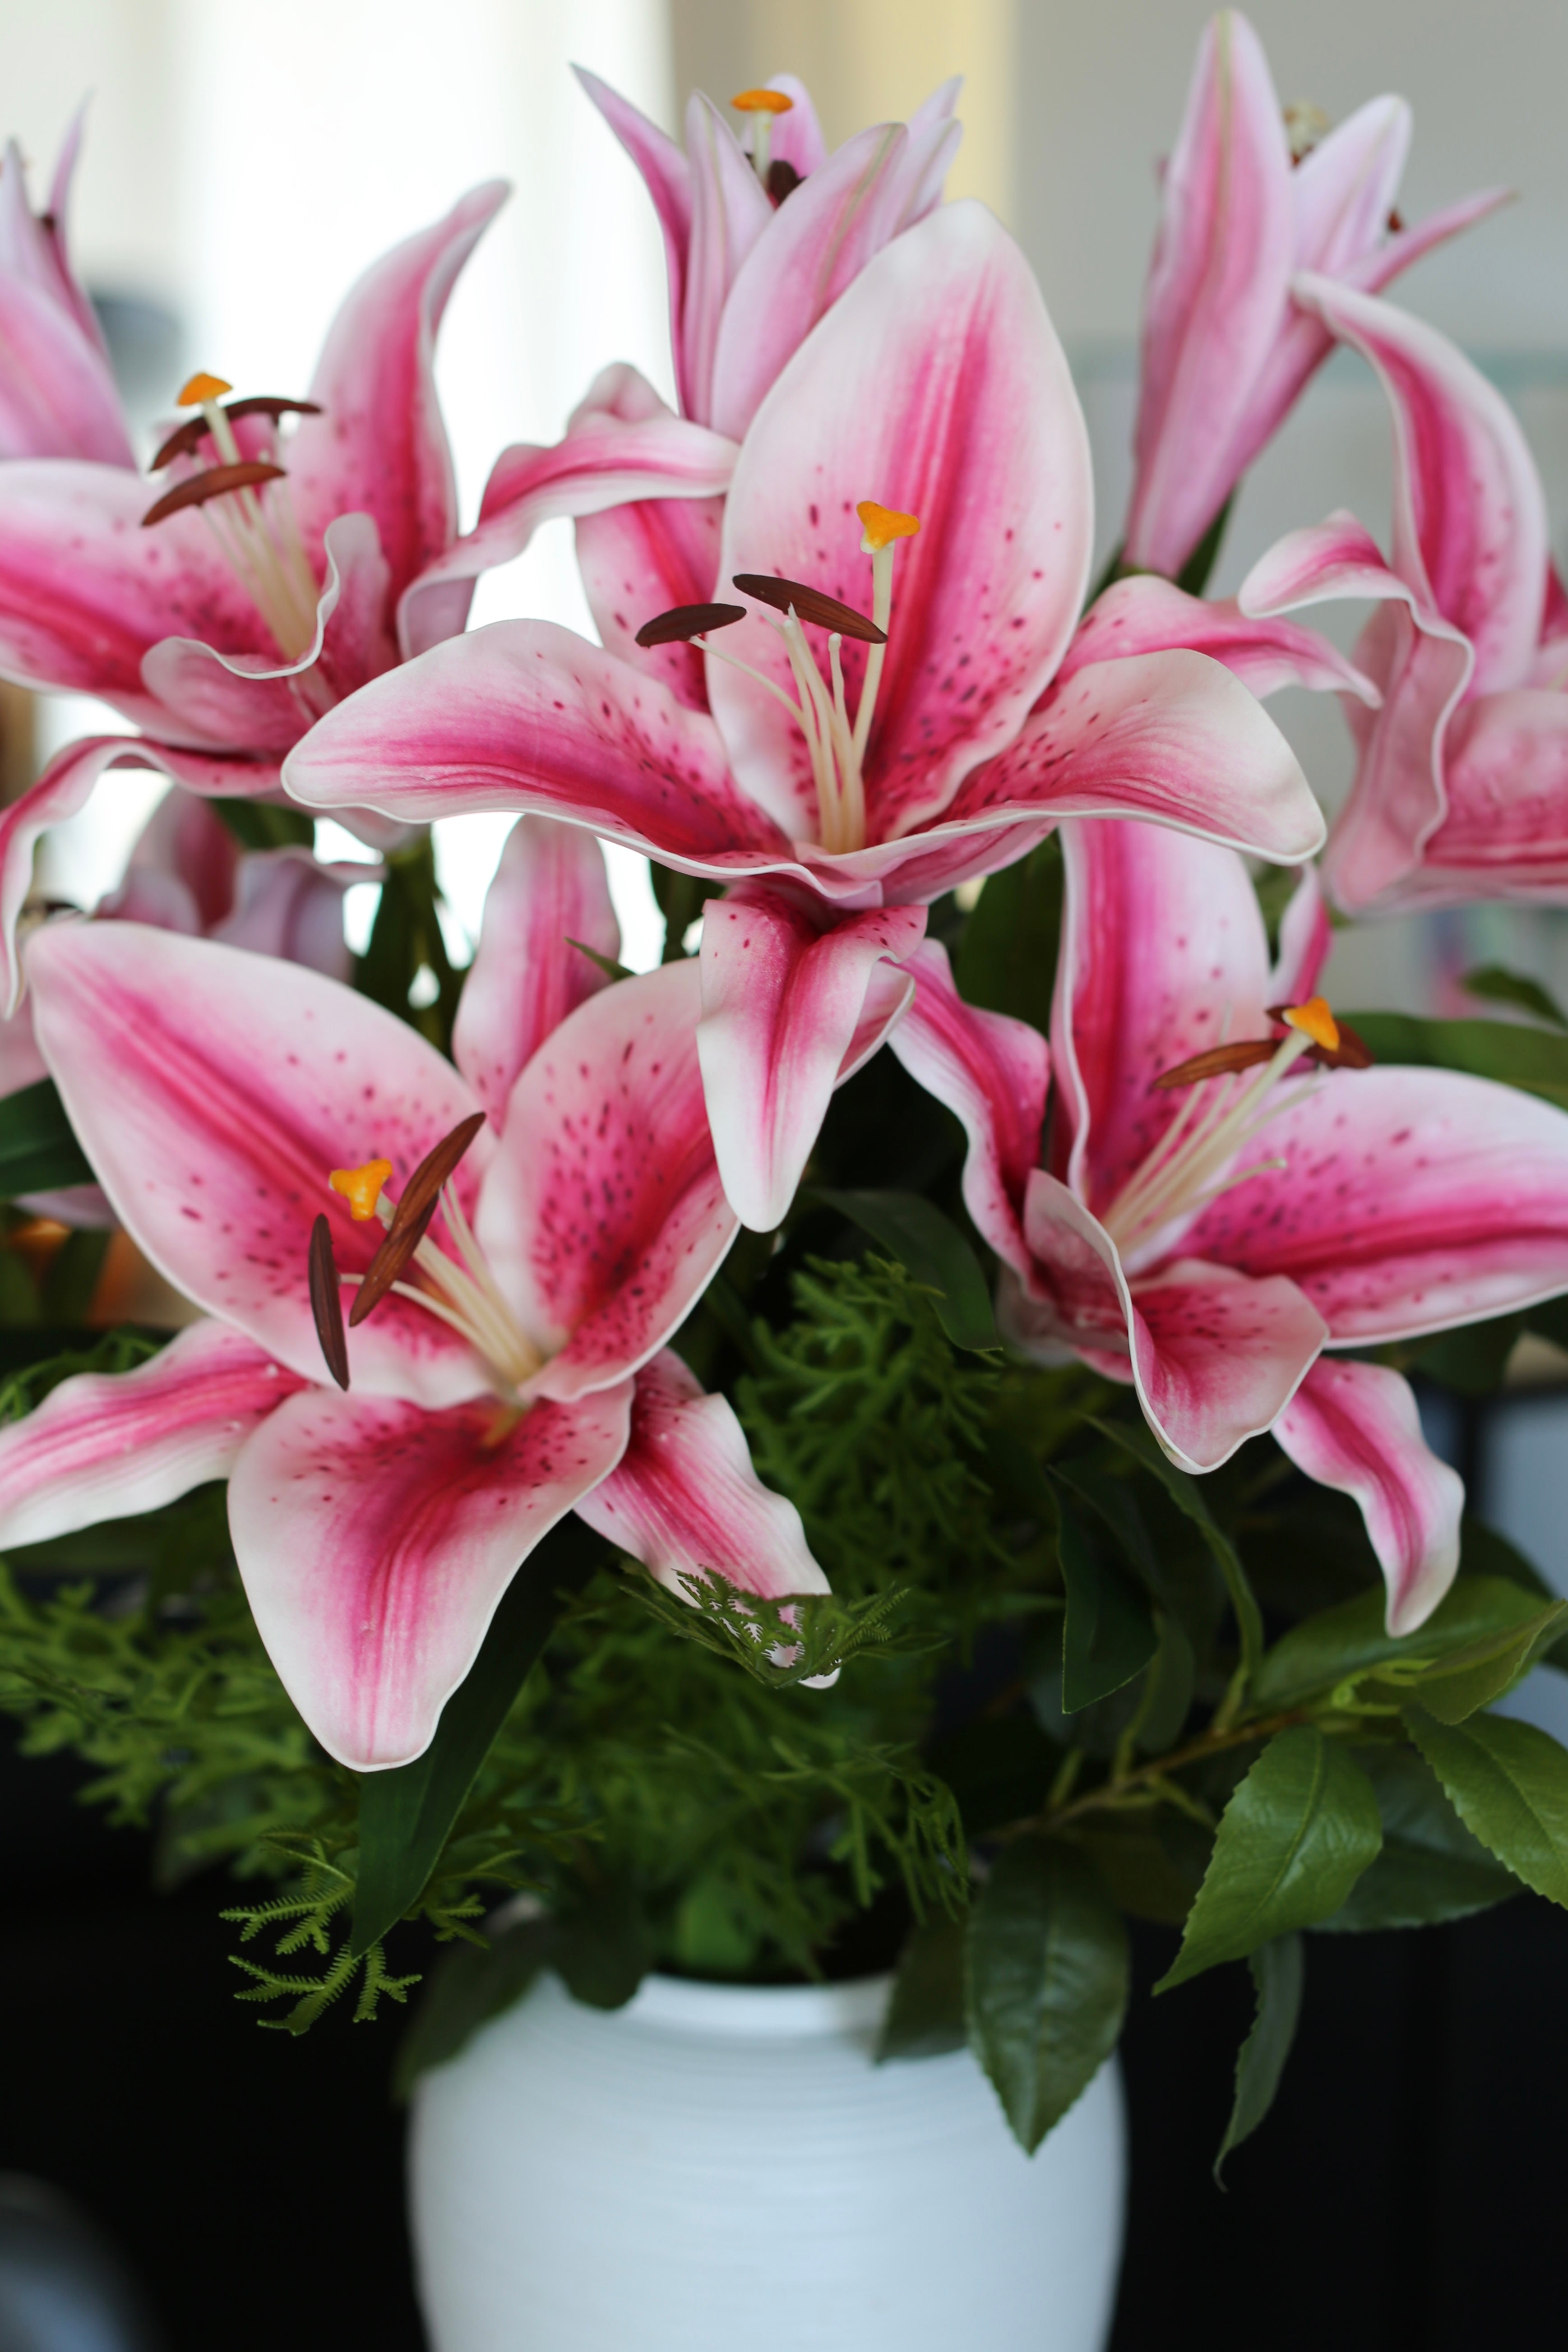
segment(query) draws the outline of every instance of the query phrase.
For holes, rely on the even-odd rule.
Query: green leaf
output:
[[[660,961],[665,964],[683,959],[687,951],[684,943],[686,931],[700,915],[707,899],[722,892],[724,883],[665,867],[654,861],[649,871],[655,898],[665,920],[665,939]]]
[[[1568,1031],[1568,1020],[1552,995],[1538,982],[1498,965],[1485,965],[1472,970],[1462,976],[1460,985],[1468,993],[1487,1000],[1510,1003],[1531,1013],[1558,1030]]]
[[[1300,2007],[1303,1974],[1303,1953],[1300,1936],[1292,1933],[1263,1946],[1247,1959],[1258,1999],[1254,2022],[1237,2055],[1233,2107],[1213,2170],[1216,2185],[1223,2186],[1223,2168],[1227,2156],[1258,2128],[1271,2107],[1295,2034]]]
[[[297,806],[226,797],[212,799],[207,805],[245,850],[266,852],[291,846],[314,847],[315,819]]]
[[[1373,1790],[1343,1745],[1304,1725],[1276,1734],[1236,1790],[1220,1821],[1213,1856],[1190,1915],[1177,1959],[1153,1990],[1165,1991],[1221,1961],[1245,1958],[1262,1945],[1336,1911],[1382,1846],[1381,1822]]]
[[[1447,1331],[1421,1349],[1414,1359],[1412,1368],[1445,1386],[1468,1396],[1490,1394],[1501,1384],[1510,1357],[1528,1320],[1521,1312]]]
[[[964,1958],[966,1922],[934,1916],[916,1927],[904,1947],[877,2052],[878,2062],[927,2058],[963,2047],[967,2038],[964,2000]]]
[[[442,896],[437,877],[432,837],[426,833],[410,846],[387,856],[380,898],[364,955],[356,961],[354,987],[400,1017],[444,1051],[448,1042],[463,977],[450,961],[439,917]],[[437,990],[432,1002],[416,1005],[412,998],[421,972],[433,976]]]
[[[1460,1722],[1511,1690],[1542,1654],[1562,1638],[1568,1622],[1568,1601],[1554,1601],[1510,1629],[1484,1636],[1444,1656],[1418,1678],[1416,1688],[1420,1703],[1431,1714],[1448,1725]]]
[[[1176,584],[1188,594],[1202,597],[1215,564],[1237,494],[1233,489],[1177,575]]]
[[[1154,1656],[1157,1636],[1148,1599],[1093,1535],[1075,1502],[1065,1494],[1059,1501],[1059,1556],[1067,1596],[1062,1662],[1062,1708],[1069,1716],[1130,1682]]]
[[[964,1957],[969,2040],[996,2090],[1015,2136],[1030,2154],[1085,2090],[1119,2038],[1129,1991],[1126,1929],[1082,1856],[1059,1843],[1024,1837],[1002,1851],[971,1914]]]
[[[1560,1597],[1538,1569],[1509,1538],[1478,1517],[1467,1512],[1461,1524],[1461,1558],[1468,1570],[1510,1580],[1544,1603]],[[1568,1635],[1546,1649],[1537,1661],[1568,1674]]]
[[[76,1139],[53,1080],[47,1078],[0,1098],[0,1197],[5,1198],[96,1181],[95,1174]]]
[[[953,1346],[983,1351],[999,1344],[990,1297],[978,1259],[963,1235],[934,1205],[919,1194],[891,1190],[846,1191],[814,1189],[802,1195],[803,1206],[826,1206],[859,1226],[903,1265],[914,1282],[932,1290],[938,1320]]]
[[[1520,1893],[1518,1879],[1491,1856],[1465,1826],[1422,1757],[1403,1745],[1358,1749],[1357,1759],[1374,1789],[1384,1829],[1383,1851],[1355,1883],[1341,1909],[1318,1923],[1318,1932],[1358,1932],[1420,1927],[1471,1915]]]
[[[1289,1709],[1309,1697],[1354,1682],[1394,1661],[1413,1675],[1427,1663],[1494,1634],[1506,1633],[1539,1614],[1540,1599],[1501,1577],[1461,1575],[1426,1622],[1412,1634],[1390,1635],[1385,1629],[1386,1597],[1383,1587],[1370,1588],[1352,1600],[1300,1622],[1268,1652],[1253,1685],[1249,1706],[1258,1712]]]
[[[634,1891],[623,1883],[610,1882],[595,1887],[585,1899],[561,1917],[548,1959],[577,2001],[605,2011],[619,2009],[631,2000],[652,1964],[653,1953],[646,1919]]]
[[[604,955],[584,942],[565,934],[565,943],[581,953],[611,982],[617,982],[633,976],[629,969],[614,959]]]
[[[960,992],[968,1003],[1027,1021],[1043,1034],[1048,1032],[1060,931],[1063,892],[1063,862],[1059,840],[1054,835],[1027,856],[987,878],[979,899],[969,917],[952,969]]]
[[[407,2099],[417,2075],[457,2056],[482,2024],[512,2006],[527,1991],[548,1958],[556,1929],[554,1920],[541,1916],[514,1923],[488,1938],[482,1948],[463,1940],[448,1949],[434,1969],[397,2052],[393,2078],[394,2096],[400,2104]]]
[[[1168,1459],[1144,1422],[1102,1422],[1091,1419],[1091,1424],[1158,1479],[1184,1516],[1197,1528],[1223,1575],[1237,1627],[1241,1654],[1239,1673],[1242,1685],[1252,1680],[1263,1654],[1264,1637],[1261,1612],[1236,1548],[1215,1522],[1196,1481]]]
[[[1450,1068],[1514,1085],[1562,1106],[1568,1106],[1568,1038],[1516,1024],[1479,1020],[1431,1021],[1399,1013],[1358,1012],[1346,1016],[1378,1061]]]
[[[935,1742],[926,1754],[928,1768],[951,1789],[960,1809],[965,1835],[972,1840],[1042,1811],[1062,1758],[1062,1748],[1044,1732],[1033,1712],[1016,1712],[972,1721]]]
[[[560,1614],[563,1595],[581,1589],[604,1554],[603,1541],[571,1515],[557,1525],[521,1565],[499,1606],[473,1668],[447,1703],[430,1748],[410,1764],[361,1777],[359,1866],[350,1950],[356,1956],[366,1952],[418,1901],[489,1748]]]
[[[1212,1838],[1192,1818],[1166,1808],[1157,1811],[1088,1816],[1067,1832],[1089,1857],[1118,1908],[1135,1916],[1171,1926],[1183,1925],[1203,1880],[1212,1850]]]
[[[1443,1723],[1414,1702],[1403,1710],[1407,1728],[1472,1834],[1528,1885],[1558,1905],[1568,1908],[1568,1750],[1533,1725],[1484,1713],[1457,1726]]]

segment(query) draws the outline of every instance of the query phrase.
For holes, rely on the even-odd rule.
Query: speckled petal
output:
[[[690,414],[681,349],[680,329],[692,220],[692,172],[681,149],[632,104],[585,68],[574,67],[577,79],[641,173],[658,216],[664,240],[668,280],[671,346],[684,410]]]
[[[756,1475],[741,1426],[726,1398],[707,1394],[679,1357],[665,1349],[637,1374],[629,1444],[616,1470],[577,1505],[578,1514],[597,1532],[644,1564],[659,1581],[679,1594],[679,1576],[700,1570],[720,1573],[740,1589],[773,1599],[828,1590],[827,1580],[809,1551],[798,1512],[787,1499],[765,1487]]]
[[[1185,648],[1216,658],[1260,699],[1288,686],[1347,692],[1372,705],[1379,699],[1377,688],[1320,633],[1285,619],[1244,614],[1235,599],[1210,601],[1186,594],[1173,583],[1150,574],[1117,581],[1096,600],[1079,626],[1055,681],[1058,686],[1091,663],[1138,654]]]
[[[1444,742],[1445,816],[1422,845],[1420,861],[1383,900],[1387,905],[1436,907],[1501,898],[1556,906],[1568,903],[1568,692],[1530,687],[1461,703],[1449,722]]]
[[[611,986],[581,1004],[550,1036],[523,1070],[507,1104],[502,1140],[480,1195],[478,1238],[523,1327],[553,1354],[530,1391],[563,1400],[620,1381],[658,1350],[687,1314],[730,1247],[739,1227],[722,1192],[703,1103],[695,1034],[701,1002],[697,962],[685,960]]]
[[[327,1213],[341,1271],[363,1273],[383,1234],[379,1222],[353,1223],[329,1171],[384,1156],[394,1163],[393,1193],[437,1139],[477,1107],[465,1080],[410,1027],[362,995],[292,963],[260,960],[236,948],[118,922],[47,924],[27,944],[37,1033],[76,1131],[121,1221],[163,1275],[202,1307],[237,1326],[294,1371],[316,1380],[322,1361],[307,1290],[307,1250],[315,1216]],[[479,1391],[486,1383],[477,1359],[446,1326],[408,1301],[392,1297],[350,1339],[355,1386],[439,1405]],[[468,1206],[490,1146],[481,1134],[456,1181]]]
[[[469,1672],[494,1612],[520,1564],[555,1523],[615,1466],[626,1443],[632,1391],[629,1381],[570,1407],[542,1402],[521,1415],[508,1415],[490,1399],[433,1412],[403,1402],[315,1390],[290,1401],[245,1447],[229,1485],[229,1516],[237,1559],[260,1636],[290,1696],[321,1745],[353,1770],[384,1769],[410,1760],[428,1747],[446,1701]]]

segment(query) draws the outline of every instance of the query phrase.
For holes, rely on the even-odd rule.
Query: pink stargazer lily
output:
[[[701,954],[708,1108],[726,1190],[745,1223],[769,1230],[787,1207],[834,1083],[897,1014],[908,984],[888,976],[922,936],[928,901],[1027,852],[1066,814],[1139,815],[1196,829],[1289,862],[1316,849],[1322,823],[1293,754],[1253,697],[1217,659],[1173,646],[1166,629],[1196,624],[1286,667],[1321,641],[1208,610],[1154,583],[1130,583],[1113,611],[1092,615],[1094,658],[1071,658],[1092,539],[1087,434],[1065,361],[1022,253],[981,205],[945,205],[886,246],[809,335],[772,387],[744,436],[723,511],[718,565],[700,594],[767,574],[745,615],[703,635],[700,676],[688,643],[603,650],[545,623],[505,622],[438,647],[340,706],[289,755],[286,789],[312,810],[363,803],[404,820],[485,808],[534,808],[595,829],[674,867],[745,886],[706,917]],[[804,631],[826,616],[826,667]],[[651,616],[627,599],[626,633]]]
[[[69,1114],[120,1218],[160,1270],[207,1312],[149,1365],[125,1377],[70,1380],[0,1439],[0,1543],[24,1542],[166,1501],[198,1481],[227,1475],[235,1552],[263,1642],[302,1716],[327,1750],[358,1770],[392,1767],[422,1753],[518,1565],[556,1520],[573,1508],[668,1582],[700,1565],[767,1595],[826,1590],[792,1505],[760,1486],[729,1405],[702,1392],[667,1347],[738,1230],[717,1178],[694,1047],[699,975],[689,963],[611,985],[569,937],[613,959],[619,942],[598,846],[585,835],[526,818],[510,839],[457,1027],[455,1068],[410,1028],[350,989],[208,941],[114,923],[47,923],[26,948],[38,1038]],[[410,1174],[466,1121],[474,1137],[395,1287],[346,1338],[346,1391],[328,1381],[333,1317],[306,1284],[314,1227],[324,1219],[344,1285],[363,1279]]]
[[[1051,1045],[1026,1024],[963,1004],[935,942],[917,951],[917,998],[891,1044],[912,1074],[958,1114],[969,1136],[963,1194],[975,1225],[1001,1259],[999,1312],[1011,1339],[1044,1361],[1076,1354],[1110,1378],[1131,1384],[1166,1453],[1190,1471],[1214,1469],[1248,1438],[1268,1429],[1307,1474],[1357,1498],[1387,1579],[1389,1628],[1407,1632],[1429,1613],[1456,1572],[1462,1486],[1423,1444],[1409,1387],[1391,1370],[1321,1351],[1373,1347],[1505,1312],[1568,1287],[1568,1116],[1537,1099],[1481,1079],[1424,1068],[1335,1066],[1305,1076],[1304,1056],[1336,1045],[1331,1017],[1312,992],[1330,938],[1313,878],[1292,899],[1273,974],[1256,896],[1242,860],[1221,847],[1142,824],[1064,826],[1067,898]],[[1236,1064],[1256,1039],[1252,1064],[1163,1089],[1160,1077],[1226,1044]],[[1048,1076],[1058,1087],[1047,1168],[1038,1165]]]
[[[1568,904],[1568,603],[1550,559],[1544,491],[1521,429],[1500,393],[1438,331],[1394,307],[1314,278],[1301,281],[1297,299],[1375,369],[1390,401],[1395,435],[1392,562],[1350,514],[1283,539],[1250,572],[1240,595],[1246,609],[1261,614],[1342,596],[1379,601],[1355,655],[1383,691],[1381,708],[1351,713],[1359,748],[1356,782],[1331,832],[1324,869],[1336,899],[1349,912],[1496,898]]]
[[[16,140],[7,142],[0,169],[0,459],[76,457],[128,468],[135,462],[104,339],[90,301],[69,265],[66,226],[70,187],[79,147],[83,117],[79,110],[63,142],[44,214],[33,214],[23,162]]]
[[[452,465],[432,375],[435,335],[457,275],[507,192],[499,182],[474,190],[440,222],[395,247],[358,280],[331,327],[306,402],[264,398],[225,404],[217,379],[192,379],[192,416],[170,459],[165,486],[189,497],[240,470],[281,464],[284,477],[244,483],[145,527],[158,491],[130,462],[129,445],[22,460],[0,468],[0,671],[29,686],[89,693],[106,699],[143,731],[76,742],[0,820],[0,967],[11,1002],[18,983],[13,940],[39,832],[79,811],[105,770],[127,764],[161,768],[196,793],[278,797],[280,758],[325,708],[382,670],[464,625],[480,558],[451,562],[458,520]],[[19,184],[0,172],[0,220]],[[281,415],[300,410],[290,439],[281,440]]]
[[[1205,29],[1183,125],[1163,176],[1162,218],[1145,293],[1134,483],[1122,555],[1128,566],[1178,575],[1254,458],[1277,431],[1332,345],[1321,319],[1291,298],[1295,274],[1314,271],[1352,289],[1374,293],[1434,247],[1507,201],[1507,191],[1490,190],[1456,204],[1406,230],[1393,209],[1412,133],[1409,106],[1394,95],[1372,100],[1292,163],[1292,144],[1260,42],[1245,16],[1226,9]]]

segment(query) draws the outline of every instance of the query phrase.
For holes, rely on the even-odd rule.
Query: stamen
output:
[[[350,1385],[350,1371],[338,1275],[329,1222],[325,1214],[318,1214],[313,1223],[308,1255],[309,1292],[316,1330],[327,1366],[340,1389],[346,1391]]]
[[[875,646],[885,642],[885,630],[844,602],[809,585],[781,577],[746,573],[733,576],[732,584],[742,593],[787,614],[793,610],[803,622],[809,622]]]
[[[787,159],[778,158],[771,162],[766,172],[764,184],[769,196],[776,210],[801,183],[804,175]]]
[[[742,91],[732,98],[730,104],[737,111],[773,115],[793,110],[795,100],[785,93],[773,89],[760,87]]]
[[[328,1178],[331,1188],[344,1197],[355,1222],[367,1222],[375,1215],[382,1191],[393,1172],[392,1161],[379,1157],[354,1169],[333,1170]]]
[[[267,395],[252,396],[228,402],[222,414],[230,422],[257,415],[267,415],[276,423],[284,414],[321,415],[321,404],[310,401]],[[188,419],[166,438],[151,461],[150,471],[159,472],[177,456],[194,453],[203,439],[209,436],[212,429],[205,415]]]
[[[182,407],[203,405],[219,400],[233,390],[230,383],[207,372],[198,371],[187,379],[176,396],[176,405]]]
[[[757,88],[745,90],[733,97],[730,104],[737,110],[752,116],[752,163],[757,176],[765,187],[770,187],[771,173],[770,154],[772,118],[793,110],[794,101],[787,94],[774,89]]]
[[[1326,1000],[1321,996],[1314,996],[1300,1004],[1286,1007],[1279,1017],[1288,1025],[1304,1034],[1316,1045],[1328,1053],[1337,1052],[1341,1042],[1340,1030]]]
[[[634,641],[639,647],[647,648],[676,642],[688,641],[704,632],[729,626],[745,617],[745,607],[726,604],[710,603],[677,606],[646,622],[637,631]]]
[[[393,1286],[417,1249],[438,1203],[441,1189],[486,1121],[481,1110],[466,1118],[426,1155],[403,1190],[385,1236],[368,1269],[350,1314],[350,1328],[357,1328]]]
[[[259,484],[284,478],[284,468],[260,460],[246,460],[211,467],[179,483],[161,496],[142,518],[142,527],[153,526],[183,509],[203,505],[210,499],[233,492],[251,488]]]
[[[1189,1086],[1216,1076],[1238,1071],[1270,1060],[1276,1050],[1276,1040],[1259,1039],[1223,1045],[1205,1051],[1162,1073],[1153,1082],[1157,1089],[1165,1090]]]
[[[858,502],[856,512],[863,526],[862,551],[874,556],[899,540],[915,535],[920,530],[919,519],[913,515],[889,509],[872,499]]]

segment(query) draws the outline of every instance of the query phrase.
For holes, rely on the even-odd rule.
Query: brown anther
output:
[[[357,1328],[388,1293],[408,1265],[434,1215],[441,1191],[485,1123],[485,1113],[479,1111],[469,1115],[435,1146],[416,1169],[395,1208],[393,1221],[361,1284],[349,1315],[349,1328]]]
[[[801,183],[804,175],[786,159],[775,158],[770,163],[765,182],[767,193],[776,209]]]
[[[284,467],[259,461],[246,461],[238,464],[217,466],[181,481],[162,496],[142,518],[143,528],[157,523],[183,509],[199,505],[216,497],[284,477]]]
[[[1313,1045],[1306,1058],[1326,1067],[1366,1068],[1373,1065],[1373,1056],[1363,1039],[1352,1027],[1342,1020],[1335,1021],[1339,1042],[1337,1050]],[[1268,1018],[1284,1025],[1287,1007],[1268,1007]]]
[[[1389,234],[1397,235],[1402,233],[1405,226],[1404,218],[1395,206],[1387,214],[1386,227]]]
[[[1263,1039],[1226,1044],[1199,1054],[1161,1074],[1153,1082],[1157,1089],[1169,1089],[1200,1082],[1210,1077],[1247,1068],[1270,1061],[1278,1050],[1278,1041]]]
[[[793,608],[799,619],[869,645],[886,644],[886,633],[850,605],[807,584],[771,575],[734,574],[732,583],[741,592],[787,614]]]
[[[745,617],[745,607],[728,604],[710,603],[677,606],[646,622],[636,634],[636,645],[647,648],[690,639],[700,634],[731,625]]]
[[[252,396],[230,402],[223,409],[224,415],[232,421],[257,415],[268,415],[275,422],[284,414],[319,415],[322,413],[320,404],[275,396]],[[211,427],[205,415],[197,414],[177,427],[163,443],[151,461],[150,471],[160,471],[177,456],[194,453],[203,439],[210,435]]]
[[[343,1391],[350,1387],[350,1370],[338,1274],[330,1223],[325,1214],[318,1214],[313,1223],[308,1253],[309,1292],[316,1330],[324,1359],[334,1381]]]

